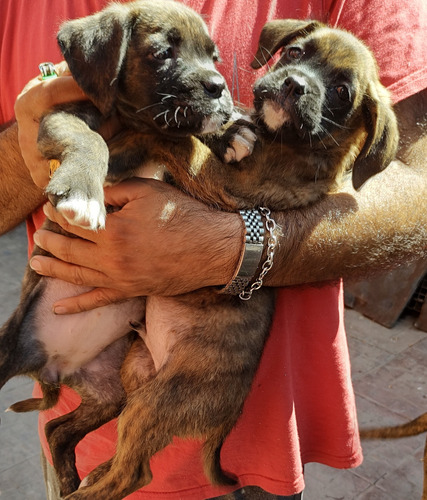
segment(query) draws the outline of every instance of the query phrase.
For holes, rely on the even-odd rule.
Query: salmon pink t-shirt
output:
[[[221,459],[223,468],[238,477],[239,486],[256,485],[274,494],[291,495],[304,489],[303,465],[314,460],[338,468],[356,467],[362,461],[348,351],[343,319],[343,294],[341,284],[327,284],[320,287],[300,287],[284,288],[279,291],[273,324],[251,392],[246,401],[242,416],[224,443]],[[396,102],[427,88],[427,47],[425,43],[427,16],[424,0],[279,0],[183,0],[188,5],[202,13],[220,50],[222,62],[218,67],[227,79],[235,100],[250,106],[252,84],[258,75],[248,66],[255,52],[260,31],[266,21],[278,18],[316,19],[348,30],[365,40],[377,57],[383,82],[390,90]],[[0,4],[0,123],[12,119],[14,99],[26,82],[38,73],[37,64],[45,60],[60,61],[60,55],[55,42],[55,33],[60,21],[89,14],[104,7],[106,0],[52,1],[3,0]],[[150,484],[126,498],[141,499],[199,500],[230,492],[232,487],[212,487],[204,476],[200,457],[201,443],[194,440],[175,439],[170,445],[152,458],[153,479]],[[111,457],[115,452],[116,420],[83,438],[77,447],[77,467],[82,478],[100,463]],[[45,453],[50,458],[43,431],[46,422],[75,408],[80,399],[70,388],[64,388],[57,407],[40,414],[40,434]],[[42,224],[43,216],[39,210],[28,221],[30,250],[32,246],[32,232]]]

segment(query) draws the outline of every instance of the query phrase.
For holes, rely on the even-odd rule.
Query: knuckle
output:
[[[109,304],[113,302],[115,298],[116,298],[114,293],[110,294],[108,290],[102,289],[95,289],[93,293],[92,302],[95,307],[101,307]]]
[[[83,286],[85,284],[84,282],[84,278],[83,274],[82,269],[78,267],[74,267],[74,269],[73,282],[77,285]]]

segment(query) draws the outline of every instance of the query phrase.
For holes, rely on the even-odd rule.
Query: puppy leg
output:
[[[51,421],[46,424],[45,431],[48,443],[51,451],[53,463],[60,485],[61,496],[65,496],[76,490],[80,484],[80,479],[75,464],[75,448],[84,436],[119,415],[123,402],[122,398],[115,401],[101,402],[91,397],[84,397],[81,404],[76,410]]]
[[[94,230],[105,227],[105,212],[103,192],[103,185],[108,167],[108,148],[101,136],[89,128],[85,121],[78,116],[64,111],[56,111],[45,116],[41,123],[38,142],[39,148],[43,155],[48,159],[57,159],[60,163],[59,168],[54,172],[46,190],[50,200],[68,221],[73,225]]]
[[[220,468],[218,460],[222,442],[239,415],[233,415],[225,426],[221,420],[217,421],[216,409],[210,404],[212,391],[218,390],[218,381],[207,384],[194,379],[191,384],[190,377],[180,374],[174,376],[151,380],[145,386],[128,397],[127,404],[118,421],[118,442],[117,451],[111,462],[101,465],[100,469],[94,471],[83,484],[92,484],[82,487],[67,498],[67,500],[104,500],[107,491],[109,500],[119,500],[151,482],[152,476],[150,465],[151,457],[170,443],[174,436],[202,438],[208,435],[208,444],[205,450],[205,458],[210,462],[206,470],[210,480],[222,484],[234,484],[234,480],[226,476]],[[241,409],[237,401],[238,410],[238,414]]]
[[[61,495],[70,494],[78,488],[80,482],[75,465],[75,447],[84,436],[119,415],[125,401],[125,393],[120,376],[120,371],[122,364],[134,338],[133,334],[112,343],[91,362],[76,373],[64,378],[64,383],[77,391],[81,398],[81,405],[73,411],[48,423],[45,428],[46,435],[61,488]]]

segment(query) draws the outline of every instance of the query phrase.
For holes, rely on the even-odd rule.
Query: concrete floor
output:
[[[357,399],[359,419],[362,426],[387,425],[401,423],[416,417],[427,410],[426,364],[427,344],[427,334],[412,327],[412,317],[403,318],[391,331],[382,327],[351,310],[346,310],[346,321],[352,362],[353,378]],[[336,470],[317,464],[308,464],[306,471],[307,483],[304,500],[420,500],[422,487],[422,461],[425,435],[396,441],[364,442],[364,464],[355,470]],[[2,415],[0,430],[0,498],[6,500],[43,500],[45,496],[39,461],[39,448],[36,429],[36,414],[17,415],[10,412]],[[26,256],[25,229],[22,227],[0,238],[0,325],[4,322],[17,304]],[[32,382],[22,378],[10,381],[0,392],[0,413],[12,403],[31,395]]]

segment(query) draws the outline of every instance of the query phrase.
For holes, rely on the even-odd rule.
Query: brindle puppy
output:
[[[105,211],[102,187],[107,173],[109,156],[108,148],[103,139],[89,127],[96,128],[111,115],[116,114],[121,121],[124,129],[162,136],[179,138],[191,134],[204,134],[215,130],[230,118],[234,107],[224,79],[214,66],[219,54],[200,16],[180,3],[142,1],[120,5],[114,5],[93,16],[65,23],[58,34],[58,41],[71,70],[96,106],[85,104],[60,107],[42,120],[39,145],[46,158],[59,160],[62,166],[54,173],[46,191],[50,199],[71,223],[94,229],[104,227]],[[40,277],[27,267],[19,307],[0,331],[0,387],[14,375],[30,375],[41,383],[44,399],[30,400],[12,405],[14,411],[42,410],[53,406],[58,399],[60,382],[74,388],[82,396],[82,403],[76,411],[47,424],[46,433],[64,496],[79,487],[80,481],[75,466],[74,448],[84,435],[118,415],[125,401],[125,393],[120,380],[120,368],[134,336],[131,325],[143,323],[145,312],[145,298],[139,298],[102,308],[98,311],[63,318],[55,317],[51,309],[53,300],[85,290],[60,281]],[[123,178],[132,176],[144,160],[134,148],[124,151],[118,159],[110,158],[111,176]],[[113,146],[117,150],[125,139],[119,136]],[[60,232],[60,227],[47,222],[47,227]]]
[[[178,187],[210,205],[229,211],[266,205],[273,210],[283,210],[306,205],[335,190],[345,172],[352,168],[355,185],[359,186],[373,173],[386,167],[393,157],[397,146],[397,127],[386,90],[381,86],[373,56],[363,44],[348,33],[328,28],[318,23],[288,20],[268,23],[263,31],[253,67],[259,67],[281,48],[282,53],[277,63],[255,86],[255,119],[259,127],[253,155],[232,166],[225,164],[194,136],[175,140],[151,130],[137,135],[130,121],[128,136],[110,149],[110,163],[117,179],[122,160],[133,156],[133,145],[137,144],[140,158],[167,167],[167,177]],[[233,484],[232,471],[227,474],[220,467],[220,452],[222,443],[238,419],[253,379],[269,329],[274,307],[274,291],[263,287],[247,302],[206,289],[177,297],[147,297],[145,315],[132,324],[140,334],[132,343],[123,365],[121,379],[126,395],[126,404],[118,419],[119,439],[115,456],[88,476],[81,487],[67,499],[120,499],[151,481],[150,458],[169,443],[174,436],[204,438],[204,470],[211,481],[218,484]],[[149,340],[159,335],[168,339],[168,355],[162,359]],[[226,151],[241,124],[229,128],[214,149]],[[21,318],[27,314],[22,306],[14,317],[14,338],[27,338],[29,333],[22,334]],[[52,448],[56,448],[61,437],[52,423],[53,431],[47,428]],[[70,67],[85,91],[95,88],[87,81],[89,70],[83,83],[74,67]],[[79,390],[84,402],[89,393],[82,384]],[[174,109],[179,116],[181,103],[177,102]],[[39,379],[44,365],[40,365],[36,374]],[[39,309],[37,298],[31,308]]]

